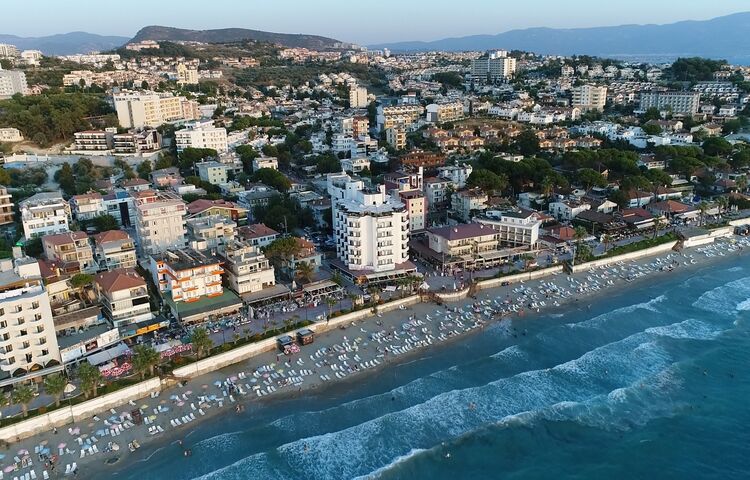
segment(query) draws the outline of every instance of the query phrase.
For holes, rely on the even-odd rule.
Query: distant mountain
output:
[[[39,37],[22,37],[11,35],[0,34],[0,43],[5,43],[12,44],[23,50],[29,49],[42,51],[46,55],[67,55],[79,53],[88,53],[92,51],[99,51],[110,50],[123,45],[129,40],[127,37],[113,36],[105,36],[83,32],[73,32],[64,34],[57,34],[49,36]]]
[[[233,28],[206,30],[192,30],[161,26],[148,26],[141,29],[130,42],[136,42],[145,40],[166,41],[194,41],[208,43],[217,43],[234,42],[244,40],[253,40],[269,42],[289,47],[302,47],[314,49],[334,48],[344,46],[337,40],[320,36],[301,34],[285,34],[238,28]]]
[[[606,27],[562,29],[544,28],[533,28],[513,30],[495,35],[477,35],[426,42],[405,42],[370,45],[375,49],[389,48],[393,51],[424,51],[431,50],[462,51],[466,50],[517,49],[543,54],[560,55],[586,54],[607,57],[650,57],[703,56],[717,58],[734,58],[745,57],[750,60],[750,12],[744,12],[702,21],[685,21],[662,25],[627,25]]]

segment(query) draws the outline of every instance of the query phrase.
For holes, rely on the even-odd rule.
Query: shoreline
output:
[[[61,477],[66,465],[76,462],[80,478],[92,478],[125,470],[130,465],[147,461],[154,455],[193,433],[195,420],[212,419],[216,414],[230,412],[226,407],[244,405],[239,414],[267,404],[266,395],[276,401],[295,398],[311,392],[329,392],[336,388],[348,389],[350,377],[360,380],[370,373],[381,373],[385,368],[403,364],[432,347],[454,344],[454,340],[485,330],[487,326],[507,320],[535,320],[538,316],[580,305],[581,301],[617,287],[638,286],[642,281],[670,271],[661,271],[659,267],[678,262],[676,269],[687,271],[741,255],[743,251],[711,256],[701,254],[707,250],[725,251],[733,248],[729,242],[721,241],[714,244],[618,263],[572,274],[555,274],[533,280],[478,291],[475,296],[439,306],[433,303],[422,303],[357,321],[342,329],[333,329],[320,335],[313,344],[302,348],[300,353],[287,359],[275,352],[265,352],[238,363],[187,381],[184,386],[166,389],[157,397],[137,400],[137,405],[149,404],[145,416],[156,417],[149,427],[159,425],[164,431],[152,436],[143,425],[128,427],[118,436],[99,436],[97,450],[103,453],[108,441],[117,442],[120,448],[118,452],[78,456],[80,447],[74,436],[61,430],[50,442],[53,448],[60,439],[66,442],[75,455],[63,454],[51,478]],[[23,447],[32,452],[45,435],[38,435],[13,445],[12,449]],[[143,458],[124,449],[135,439],[148,454]],[[629,282],[616,273],[627,270],[639,274]],[[252,389],[259,384],[267,385],[269,392],[261,397]],[[290,387],[274,386],[274,380],[294,378]],[[174,428],[169,420],[191,418],[185,424]],[[98,422],[88,424],[91,434],[105,427]],[[498,316],[497,309],[508,305],[507,313]],[[39,471],[39,460],[31,453],[35,468]],[[116,409],[128,411],[136,407],[132,404]],[[156,406],[165,412],[148,415]],[[539,306],[536,310],[527,306],[526,302]],[[403,327],[409,320],[413,323],[408,330]],[[557,296],[554,292],[566,292],[567,296]],[[548,292],[546,297],[539,297],[539,292]],[[508,303],[512,295],[519,300]],[[81,425],[81,433],[90,431]],[[274,355],[280,362],[275,364]]]

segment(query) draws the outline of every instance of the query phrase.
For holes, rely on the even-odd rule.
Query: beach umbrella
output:
[[[18,455],[27,455],[29,453],[27,449],[21,449],[18,451]]]
[[[190,395],[194,392],[191,390],[189,390],[185,392],[185,394]]]
[[[50,449],[48,448],[43,448],[41,451],[41,453],[45,454],[49,454],[50,453]]]
[[[10,465],[6,467],[5,466],[4,471],[5,473],[9,473],[15,470],[16,466],[14,465]]]
[[[76,390],[77,387],[73,384],[72,383],[68,383],[65,387],[64,389],[64,393],[70,393]]]
[[[214,382],[214,385],[218,387],[220,387],[222,383],[222,382],[217,380],[217,381]]]
[[[250,382],[253,383],[257,383],[257,379],[253,377],[253,378],[250,379]]]
[[[234,376],[230,377],[230,380],[233,381],[233,382],[238,380],[238,377],[237,376]]]
[[[60,443],[57,448],[60,449],[60,448],[64,448],[68,445],[65,443]]]
[[[40,445],[44,446],[48,444],[48,441],[46,440],[42,440],[40,443]]]

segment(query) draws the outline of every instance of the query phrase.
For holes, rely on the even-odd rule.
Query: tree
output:
[[[642,128],[644,132],[648,135],[657,135],[661,133],[662,131],[661,127],[658,124],[654,123],[648,123],[644,125],[643,124]]]
[[[702,226],[705,222],[705,215],[708,209],[708,205],[705,201],[701,201],[698,207],[700,214],[700,221],[701,222],[698,224]]]
[[[729,206],[729,198],[725,196],[721,196],[715,199],[719,208],[719,214],[724,213],[725,213]]]
[[[99,383],[102,381],[102,375],[98,368],[85,361],[78,366],[78,377],[80,381],[82,390],[85,392],[86,398],[90,398],[92,396],[96,397]]]
[[[602,186],[606,185],[606,180],[603,175],[596,171],[592,169],[588,168],[582,168],[576,172],[577,180],[581,182],[587,190],[593,186]]]
[[[64,162],[60,169],[55,173],[54,178],[57,182],[64,193],[71,196],[76,193],[76,184],[75,179],[71,165],[67,162]]]
[[[160,362],[160,357],[157,351],[148,345],[139,344],[133,348],[132,362],[133,368],[141,375],[141,379],[144,379],[147,372],[153,377],[155,366]]]
[[[496,191],[501,192],[508,187],[508,177],[504,174],[496,174],[489,170],[480,168],[472,171],[467,181],[467,184],[472,187],[478,187],[488,194]]]
[[[605,253],[608,251],[609,247],[613,242],[613,237],[609,234],[604,234],[601,239],[603,246],[604,244],[604,249]]]
[[[291,186],[291,182],[284,174],[277,170],[270,168],[262,168],[254,172],[252,179],[256,182],[260,182],[282,192],[288,191]]]
[[[296,276],[300,277],[305,283],[309,283],[314,275],[314,269],[312,265],[308,262],[299,262],[297,265]]]
[[[721,137],[716,136],[714,137],[710,137],[704,141],[702,146],[704,153],[708,156],[721,156],[728,155],[732,150],[732,145],[728,141]]]
[[[662,117],[661,116],[659,109],[654,107],[650,107],[644,114],[642,118],[644,122],[647,122],[651,120],[658,120]]]
[[[517,136],[515,142],[515,146],[519,153],[525,156],[530,156],[535,155],[540,151],[539,143],[539,139],[534,131],[530,129],[526,129]]]
[[[124,178],[129,179],[135,178],[135,174],[131,166],[127,162],[119,158],[114,161],[114,166],[122,171]]]
[[[42,244],[41,237],[37,237],[26,241],[24,245],[24,251],[27,256],[34,257],[39,257],[43,252],[43,248]]]
[[[218,158],[218,154],[215,149],[205,148],[186,148],[179,153],[180,168],[186,171],[194,168],[195,164],[203,160],[214,159]]]
[[[46,392],[51,395],[55,398],[55,406],[59,407],[61,398],[68,383],[67,379],[59,373],[55,373],[47,376],[44,380],[44,388]]]
[[[267,246],[264,252],[267,258],[273,263],[280,266],[282,262],[286,262],[299,255],[301,249],[297,237],[283,237],[275,240]]]
[[[327,297],[325,301],[327,305],[328,309],[328,318],[330,319],[332,315],[332,307],[336,305],[337,301],[336,299],[329,297]]]
[[[30,385],[26,384],[19,384],[14,386],[11,394],[11,398],[13,403],[21,406],[23,414],[23,417],[27,417],[28,413],[28,407],[35,395],[35,391]]]
[[[91,274],[78,273],[73,276],[70,281],[71,286],[76,289],[79,289],[92,283],[94,278]]]
[[[582,226],[578,226],[574,228],[574,237],[576,241],[576,243],[580,245],[583,239],[587,237],[588,233],[586,229]]]
[[[653,238],[655,239],[658,235],[659,230],[663,228],[663,227],[667,225],[667,221],[665,217],[661,216],[658,216],[654,218],[654,227]]]
[[[120,227],[116,219],[110,215],[106,214],[104,215],[100,215],[94,218],[92,221],[96,229],[100,232],[115,230],[119,230]]]
[[[142,179],[150,181],[150,177],[152,170],[152,165],[150,160],[144,160],[139,164],[137,168],[138,176]]]
[[[208,354],[213,346],[213,342],[205,328],[201,327],[194,329],[191,335],[191,341],[198,357],[201,358]]]

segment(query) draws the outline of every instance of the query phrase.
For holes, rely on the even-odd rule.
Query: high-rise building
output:
[[[0,43],[0,58],[14,58],[19,56],[19,49],[15,45]]]
[[[593,110],[602,111],[606,103],[607,91],[607,87],[587,84],[573,88],[572,93],[572,106],[577,107],[584,111]]]
[[[150,255],[157,254],[169,248],[184,248],[186,244],[186,235],[185,218],[187,210],[186,205],[178,195],[165,191],[146,190],[146,191],[132,193],[135,200],[136,230],[138,240],[139,252]]]
[[[333,212],[333,228],[338,258],[349,271],[382,272],[396,269],[399,265],[408,261],[409,220],[405,205],[398,200],[386,194],[385,185],[379,185],[374,188],[367,188],[362,180],[352,178],[345,174],[329,174],[327,179]]]
[[[359,86],[355,84],[350,87],[349,98],[350,108],[366,108],[368,105],[368,93],[366,88]]]
[[[389,128],[385,130],[387,143],[397,150],[404,150],[406,147],[406,131],[403,125],[396,125],[396,126]]]
[[[25,73],[17,70],[3,70],[0,65],[0,99],[7,99],[16,94],[28,95],[28,88]]]
[[[121,92],[113,95],[113,100],[119,123],[122,128],[157,127],[168,122],[180,120],[194,120],[200,117],[191,101],[179,96],[174,96],[170,93],[142,92]]]
[[[472,66],[471,73],[474,80],[478,82],[502,82],[507,80],[515,74],[516,68],[516,59],[508,56],[506,51],[489,52],[487,55],[479,58],[472,61]]]
[[[197,69],[185,66],[183,63],[177,64],[176,74],[177,72],[177,83],[180,85],[187,85],[185,84],[193,85],[199,83],[199,78]]]
[[[660,110],[669,109],[672,113],[681,114],[693,114],[697,113],[700,106],[700,92],[688,92],[668,91],[666,92],[642,92],[640,99],[640,110],[645,111],[651,108],[656,108]]]
[[[28,257],[21,257],[14,260],[6,259],[0,261],[0,381],[7,381],[15,377],[15,381],[26,381],[32,374],[40,375],[51,373],[49,369],[60,365],[60,356],[48,293],[43,282],[38,261]]]

